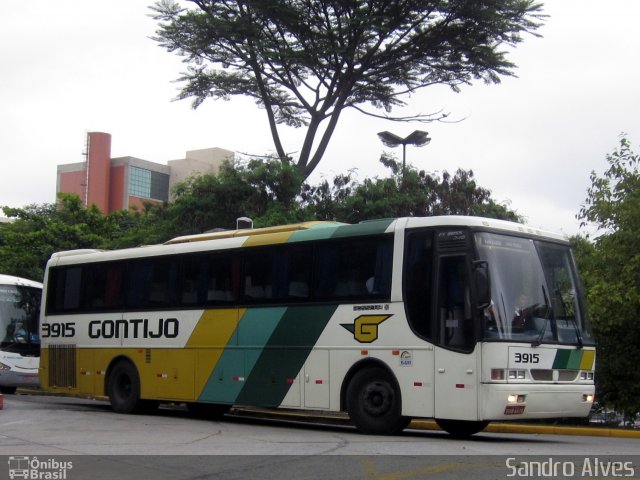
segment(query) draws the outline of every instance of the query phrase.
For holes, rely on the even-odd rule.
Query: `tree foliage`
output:
[[[514,64],[507,59],[505,49],[521,42],[523,32],[534,33],[541,24],[541,5],[532,0],[410,0],[406,1],[322,0],[273,0],[268,2],[255,0],[191,0],[193,8],[185,8],[173,0],[160,0],[152,8],[159,25],[155,38],[164,48],[183,57],[188,69],[179,80],[185,83],[178,98],[193,98],[194,109],[208,98],[227,99],[236,95],[249,96],[265,109],[278,157],[287,158],[278,126],[306,127],[306,135],[299,151],[298,168],[306,179],[322,158],[343,110],[351,107],[367,114],[398,120],[431,121],[441,117],[438,113],[395,118],[389,114],[394,107],[404,106],[406,96],[429,85],[444,84],[455,90],[477,79],[496,84],[502,76],[513,74]],[[366,105],[386,111],[383,116],[364,109]]]
[[[180,234],[199,233],[214,228],[235,228],[237,218],[250,215],[256,226],[263,226],[296,222],[302,220],[300,209],[296,202],[302,181],[299,171],[289,161],[263,160],[252,159],[245,163],[224,163],[217,174],[208,174],[191,177],[187,181],[177,185],[174,190],[175,200],[169,207],[170,215],[175,221],[175,228]]]
[[[332,185],[326,180],[314,187],[306,185],[301,196],[310,216],[318,219],[335,220],[353,223],[374,218],[389,218],[407,216],[461,215],[471,215],[497,218],[521,222],[521,217],[504,205],[498,203],[492,199],[490,191],[477,185],[472,172],[458,169],[453,176],[445,170],[441,176],[416,169],[408,165],[403,171],[401,163],[388,156],[382,156],[380,162],[392,171],[390,177],[380,178],[367,178],[361,183],[356,182],[350,174],[336,176]]]
[[[49,204],[28,206],[22,209],[12,208],[4,208],[4,215],[16,220],[12,223],[3,224],[0,230],[0,270],[4,273],[41,281],[43,277],[44,267],[50,256],[56,251],[83,248],[103,248],[112,234],[113,225],[108,218],[103,216],[96,206],[85,208],[77,196],[69,194],[59,194],[60,205]]]
[[[518,220],[517,214],[492,200],[489,191],[478,186],[471,171],[458,170],[455,174],[431,175],[408,166],[403,177],[400,162],[385,156],[381,160],[392,173],[386,178],[368,178],[361,182],[357,181],[354,172],[338,175],[330,182],[325,180],[314,186],[304,183],[298,169],[292,162],[273,158],[266,160],[251,159],[245,162],[225,163],[217,173],[193,177],[175,186],[173,203],[163,205],[146,204],[143,210],[118,211],[105,216],[95,206],[85,207],[77,196],[60,193],[58,205],[34,205],[20,209],[4,208],[5,215],[13,218],[15,222],[0,225],[0,272],[41,280],[46,262],[55,251],[83,248],[113,249],[161,243],[175,236],[198,233],[217,228],[235,229],[237,217],[250,216],[256,227],[293,223],[308,220],[332,220],[352,223],[375,218],[405,216],[423,216],[443,214],[468,214]]]
[[[598,344],[598,392],[602,401],[609,406],[625,413],[626,418],[632,418],[640,413],[640,371],[635,365],[640,343],[640,233],[640,156],[634,153],[627,138],[622,137],[616,150],[607,156],[608,167],[604,174],[591,173],[591,184],[584,204],[578,216],[584,225],[591,224],[599,230],[593,245],[584,240],[578,244],[577,254],[581,265]]]

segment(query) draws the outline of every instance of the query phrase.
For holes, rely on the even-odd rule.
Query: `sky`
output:
[[[640,18],[640,0],[548,0],[544,2],[545,24],[539,31],[541,38],[528,35],[508,56],[517,66],[516,77],[503,78],[499,85],[473,84],[456,93],[445,87],[429,87],[406,99],[408,106],[392,113],[399,115],[445,111],[456,123],[404,124],[366,117],[352,110],[342,115],[324,158],[310,179],[311,183],[354,169],[359,180],[389,174],[377,161],[384,151],[401,158],[401,150],[384,147],[375,134],[386,129],[403,137],[417,129],[428,131],[432,141],[422,148],[407,147],[407,163],[431,173],[454,172],[459,168],[473,171],[479,185],[492,191],[492,198],[519,212],[530,226],[573,235],[581,232],[576,216],[587,195],[591,170],[601,174],[607,167],[606,155],[613,152],[624,132],[636,152],[640,152],[640,35],[636,26]],[[188,150],[219,147],[246,154],[263,155],[274,151],[265,113],[247,98],[235,97],[228,101],[208,101],[194,111],[189,100],[175,101],[181,84],[174,82],[186,68],[178,56],[161,48],[151,37],[158,25],[150,16],[151,0],[2,0],[0,34],[0,206],[18,207],[55,202],[56,165],[83,161],[86,132],[100,131],[112,134],[112,157],[131,156],[164,164],[169,160],[183,158]],[[295,156],[301,145],[302,130],[286,129],[283,136],[286,150]]]

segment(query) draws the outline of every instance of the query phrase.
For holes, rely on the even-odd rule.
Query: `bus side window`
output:
[[[411,233],[408,239],[404,270],[404,296],[406,313],[410,324],[417,334],[427,339],[433,340],[434,336],[433,322],[431,320],[431,313],[433,246],[433,235],[432,231]]]
[[[314,296],[318,299],[342,299],[354,301],[363,301],[384,300],[389,298],[391,289],[392,257],[392,237],[376,237],[319,244],[316,249],[316,256],[314,262]]]
[[[245,301],[252,303],[259,303],[273,299],[273,266],[275,253],[273,249],[265,250],[260,249],[259,251],[247,252],[244,256],[243,288]]]
[[[208,274],[209,266],[209,259],[202,255],[198,255],[185,258],[182,265],[180,285],[181,287],[179,298],[181,304],[187,306],[196,306],[204,303],[203,285],[206,283],[206,278]]]
[[[283,251],[278,256],[278,265],[276,269],[276,281],[274,286],[276,298],[293,301],[302,301],[310,298],[310,287],[312,256],[312,251],[310,247],[298,247]]]
[[[446,256],[440,258],[438,307],[441,345],[453,348],[467,350],[473,345],[474,338],[473,333],[473,320],[470,302],[469,283],[465,256]]]
[[[126,307],[136,309],[140,308],[159,307],[166,307],[173,304],[176,290],[175,286],[177,282],[177,264],[173,261],[168,261],[147,260],[143,261],[132,262],[127,270]]]
[[[77,311],[80,307],[83,276],[83,268],[80,266],[61,268],[55,270],[56,275],[55,308],[55,312],[59,313]]]
[[[83,286],[84,290],[83,297],[83,309],[89,311],[108,311],[120,308],[120,301],[122,277],[122,264],[109,262],[86,265],[83,266]]]
[[[232,272],[232,258],[230,254],[222,254],[211,257],[211,267],[207,279],[206,298],[208,302],[222,304],[229,304],[237,299],[237,289],[233,289],[232,282],[233,275]]]

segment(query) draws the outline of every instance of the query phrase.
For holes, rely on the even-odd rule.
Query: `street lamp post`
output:
[[[384,145],[393,148],[402,144],[403,150],[402,177],[404,181],[406,160],[406,145],[413,145],[419,147],[426,145],[432,140],[425,131],[416,130],[404,138],[399,137],[399,136],[387,131],[381,132],[377,134]]]

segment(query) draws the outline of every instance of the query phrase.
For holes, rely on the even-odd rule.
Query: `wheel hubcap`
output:
[[[363,393],[364,399],[363,405],[365,410],[369,415],[377,417],[385,414],[390,411],[393,403],[393,392],[389,385],[385,383],[376,382],[367,385],[365,388]]]

